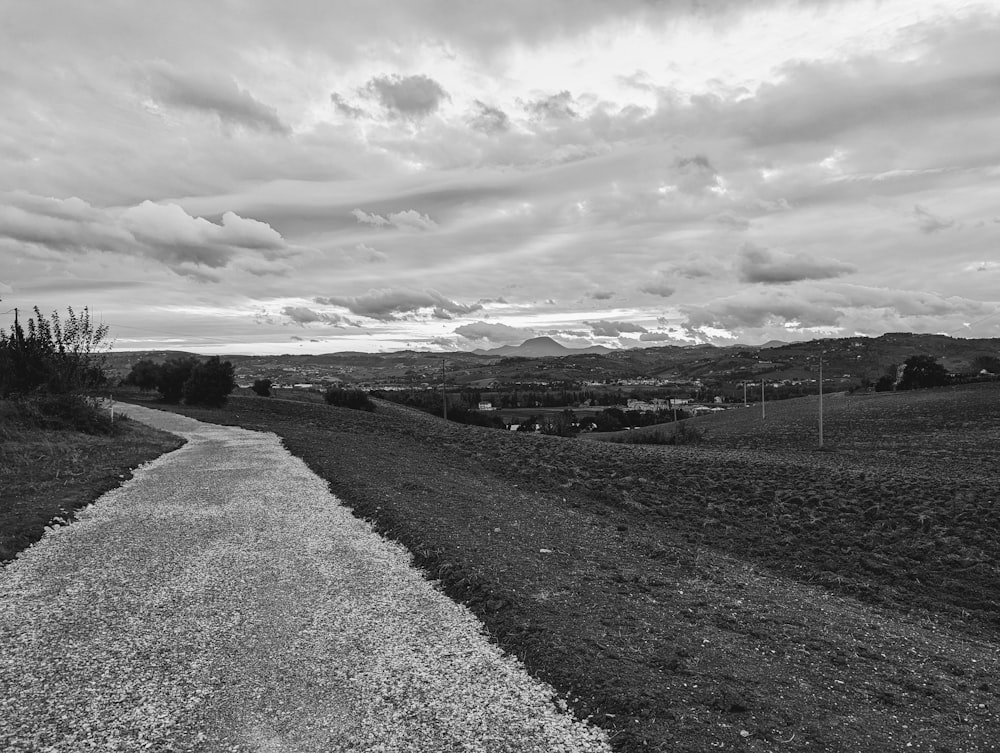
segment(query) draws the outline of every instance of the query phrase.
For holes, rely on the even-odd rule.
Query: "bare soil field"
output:
[[[854,401],[828,423],[833,450],[817,453],[809,440],[808,403],[769,413],[767,429],[753,434],[720,420],[753,421],[733,411],[705,428],[710,444],[693,447],[634,446],[518,434],[456,425],[381,401],[374,414],[277,399],[234,397],[224,409],[171,408],[198,419],[276,432],[355,512],[413,551],[416,561],[448,594],[473,608],[496,642],[563,693],[575,712],[607,728],[618,751],[995,750],[1000,738],[1000,517],[997,504],[1000,421],[999,390],[991,386]]]

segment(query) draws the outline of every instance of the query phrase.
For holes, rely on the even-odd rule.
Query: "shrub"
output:
[[[217,355],[204,362],[198,363],[193,367],[188,378],[183,384],[183,395],[186,403],[216,407],[223,405],[235,387],[234,370],[231,362],[221,362]]]
[[[328,405],[353,409],[358,410],[373,411],[375,407],[369,398],[368,394],[362,390],[356,389],[347,389],[339,387],[330,387],[324,394],[324,399]]]
[[[271,389],[273,384],[270,379],[258,379],[253,382],[252,389],[255,394],[262,397],[269,397],[271,394]]]
[[[84,390],[102,384],[106,379],[103,369],[103,361],[98,355],[106,346],[107,325],[94,326],[86,306],[78,316],[70,306],[65,321],[55,311],[48,319],[35,307],[35,317],[27,320],[27,333],[19,322],[11,327],[10,333],[0,332],[0,396],[26,395],[38,392],[61,394]]]
[[[115,427],[111,420],[109,412],[100,406],[97,400],[74,393],[63,394],[40,394],[29,399],[23,398],[4,401],[0,403],[3,422],[6,426],[24,429],[42,429],[76,431],[94,435],[105,435],[113,433]]]

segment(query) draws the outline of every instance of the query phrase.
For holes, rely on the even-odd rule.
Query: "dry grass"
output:
[[[71,520],[75,510],[89,504],[106,491],[117,486],[130,476],[135,467],[181,445],[180,439],[134,422],[119,420],[110,435],[87,434],[68,428],[56,429],[43,427],[22,406],[0,400],[0,562],[7,561],[39,538],[49,524],[63,524]]]

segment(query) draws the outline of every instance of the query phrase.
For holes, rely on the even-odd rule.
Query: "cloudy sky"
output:
[[[182,349],[205,353],[262,353],[493,347],[545,334],[571,346],[599,343],[618,348],[679,342],[753,343],[899,331],[940,332],[963,337],[1000,337],[1000,7],[995,0],[698,1],[512,0],[351,0],[133,3],[1,0],[0,19],[0,327],[11,325],[11,309],[85,307],[110,326],[117,349]]]

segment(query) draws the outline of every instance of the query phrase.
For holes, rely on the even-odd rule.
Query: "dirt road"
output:
[[[325,483],[282,447],[274,435],[200,423],[180,416],[128,405],[132,417],[187,438],[186,446],[136,471],[135,477],[82,512],[77,523],[50,533],[0,573],[0,748],[6,751],[607,751],[605,734],[564,714],[555,695],[488,642],[474,616],[439,593],[413,568],[405,550],[376,536],[329,492]]]

